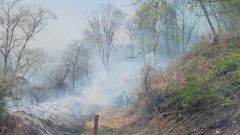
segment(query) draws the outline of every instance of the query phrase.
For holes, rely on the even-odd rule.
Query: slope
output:
[[[236,38],[221,39],[218,45],[211,45],[207,42],[201,41],[195,45],[192,49],[181,57],[171,63],[169,67],[165,71],[146,65],[143,69],[142,83],[135,89],[132,96],[136,101],[134,106],[131,111],[132,115],[147,116],[145,117],[141,117],[136,121],[129,124],[122,128],[123,129],[127,127],[141,127],[146,131],[142,131],[146,134],[155,134],[157,129],[156,126],[156,119],[154,116],[155,107],[161,115],[160,116],[161,129],[163,134],[232,134],[236,134],[240,132],[240,111],[239,106],[240,90],[240,43],[237,36]]]

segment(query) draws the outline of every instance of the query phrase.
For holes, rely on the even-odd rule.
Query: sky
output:
[[[35,6],[39,5],[52,11],[56,13],[58,19],[56,21],[54,20],[50,20],[47,27],[37,35],[35,37],[30,43],[30,46],[35,47],[39,47],[52,51],[58,51],[56,52],[62,51],[69,41],[75,39],[81,39],[83,32],[86,28],[88,25],[88,23],[84,14],[85,12],[90,13],[98,7],[100,3],[110,3],[121,9],[123,11],[128,13],[132,11],[130,6],[125,6],[130,4],[130,0],[23,0],[22,4],[37,5]]]

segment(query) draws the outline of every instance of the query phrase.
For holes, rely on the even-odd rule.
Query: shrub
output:
[[[7,88],[6,84],[6,81],[2,81],[0,84],[0,123],[2,123],[4,121],[6,113],[7,101],[19,100],[20,99],[16,97],[12,92],[8,92],[7,94],[6,90]]]

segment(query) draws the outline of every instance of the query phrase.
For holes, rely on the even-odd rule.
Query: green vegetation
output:
[[[111,110],[107,112],[107,115],[112,116],[116,113],[112,110]]]
[[[12,92],[8,92],[8,94],[5,90],[7,89],[7,83],[6,81],[2,81],[0,84],[0,123],[2,123],[5,119],[6,111],[7,101],[5,100],[13,100],[11,101],[15,100],[19,100],[20,99],[16,97]]]
[[[65,133],[63,134],[69,135],[82,133],[80,134],[86,134],[84,127],[85,124],[83,122],[79,122],[79,123],[75,125],[71,125],[71,128],[63,127],[60,129]]]
[[[129,131],[128,134],[133,134],[133,132]]]
[[[162,87],[160,90],[160,95],[167,91],[172,91],[171,95],[168,99],[173,105],[171,109],[177,110],[186,109],[206,110],[210,106],[214,104],[220,104],[225,103],[231,100],[234,100],[234,95],[240,87],[240,53],[239,49],[235,46],[230,44],[224,44],[220,45],[217,45],[210,48],[206,51],[208,52],[213,50],[217,52],[215,58],[203,57],[199,57],[195,58],[192,64],[197,64],[198,60],[202,59],[207,60],[211,60],[215,62],[212,64],[210,69],[207,73],[203,74],[201,72],[197,72],[193,69],[184,66],[181,70],[186,79],[186,82],[182,88],[178,88],[173,85],[175,84],[167,84],[164,90]]]
[[[101,125],[99,129],[99,135],[117,135],[117,133],[111,128],[109,126]]]
[[[4,99],[5,96],[6,98],[6,93],[2,91],[4,90],[0,90],[0,117],[1,121],[4,117],[5,110],[6,104],[6,103]]]
[[[186,133],[189,133],[191,130],[192,129],[186,128]]]

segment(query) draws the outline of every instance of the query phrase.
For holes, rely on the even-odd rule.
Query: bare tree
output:
[[[6,80],[6,76],[8,71],[7,66],[8,68],[8,61],[10,54],[14,49],[18,48],[20,51],[17,57],[17,61],[13,68],[14,72],[13,71],[13,76],[16,77],[20,67],[20,62],[22,58],[25,49],[29,41],[46,26],[48,20],[51,19],[56,19],[56,18],[55,14],[48,10],[41,7],[29,6],[21,6],[17,5],[19,4],[21,0],[0,0],[0,21],[1,25],[0,30],[0,52],[3,56],[4,58],[4,80]]]
[[[90,48],[85,47],[85,41],[79,41],[75,40],[71,42],[66,49],[63,54],[63,62],[68,66],[69,70],[68,70],[71,74],[72,80],[72,84],[73,90],[74,92],[74,85],[75,79],[80,78],[81,78],[80,76],[85,74],[86,73],[88,77],[89,71],[89,61],[92,56],[92,52],[90,49]]]
[[[20,62],[20,66],[18,70],[20,72],[21,76],[27,79],[28,79],[33,76],[37,74],[38,72],[43,70],[49,63],[53,61],[52,57],[47,54],[43,49],[39,48],[34,48],[36,49],[26,49],[24,50],[22,58]],[[15,61],[11,62],[10,66],[15,63],[13,62]]]
[[[91,16],[86,14],[86,17],[89,23],[89,27],[87,32],[86,34],[91,37],[95,42],[98,48],[99,53],[104,66],[107,71],[107,84],[108,86],[109,74],[109,60],[112,48],[116,39],[117,32],[120,30],[120,23],[122,19],[123,15],[122,11],[116,8],[111,4],[107,3],[109,4],[101,4],[99,5],[101,6],[94,11],[93,10]]]
[[[130,42],[127,46],[127,47],[131,52],[131,57],[133,60],[135,56],[134,55],[134,51],[136,47],[136,41],[135,43],[136,39],[136,27],[134,23],[133,17],[131,18],[127,19],[129,20],[124,19],[124,24],[123,22],[124,27],[123,30],[130,40]]]
[[[27,87],[31,86],[30,85],[30,83],[28,81],[29,78],[37,74],[38,72],[43,70],[49,63],[50,62],[52,62],[52,58],[42,49],[41,48],[31,49],[27,48],[29,49],[25,49],[23,54],[24,54],[21,60],[19,71],[19,75],[16,78],[16,82],[14,85],[14,89],[12,89],[13,92],[21,98],[21,101],[29,93],[35,96],[33,91],[30,91],[35,89],[27,90]],[[12,67],[17,61],[13,59],[9,59],[9,64],[10,62],[8,69],[11,69],[13,75]],[[13,54],[17,56],[19,52],[19,50],[16,50],[16,53]],[[41,94],[38,89],[38,93],[35,91],[35,95],[36,94]],[[40,91],[42,92],[46,93],[46,91]],[[21,102],[21,106],[22,105],[24,104]],[[11,58],[13,57],[14,59],[14,56],[11,56]],[[17,103],[19,102],[18,100]]]

